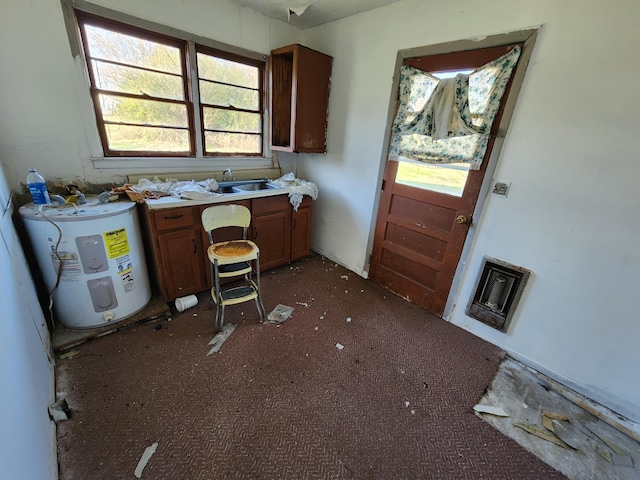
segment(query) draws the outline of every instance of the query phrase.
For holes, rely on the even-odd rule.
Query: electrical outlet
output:
[[[495,195],[506,197],[507,197],[508,192],[510,185],[510,184],[502,182],[496,182],[494,185],[492,192]]]

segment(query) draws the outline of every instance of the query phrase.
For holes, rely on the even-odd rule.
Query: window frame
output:
[[[222,59],[244,64],[258,68],[258,79],[259,83],[258,88],[259,105],[256,113],[260,113],[260,152],[256,153],[244,153],[240,155],[251,157],[264,157],[265,135],[265,88],[266,62],[252,59],[218,49],[205,46],[196,43],[194,46],[196,59],[194,63],[196,67],[195,83],[198,83],[198,103],[201,122],[200,132],[202,145],[202,155],[205,157],[220,157],[237,156],[238,154],[222,152],[216,152],[208,153],[206,147],[204,116],[204,110],[205,106],[211,108],[225,108],[204,103],[201,99],[199,93],[199,83],[200,79],[197,58],[197,54],[200,53]],[[246,109],[232,108],[226,108],[231,111],[252,112]]]
[[[194,159],[198,160],[219,158],[252,159],[264,159],[266,142],[265,127],[267,122],[265,106],[266,86],[266,56],[216,42],[160,25],[153,24],[149,27],[150,22],[132,20],[125,15],[119,14],[110,15],[102,12],[95,13],[74,5],[70,9],[73,17],[78,51],[82,56],[98,134],[104,160],[109,161],[120,159],[140,160],[158,158]],[[90,65],[91,59],[84,29],[85,24],[94,25],[179,49],[184,93],[184,100],[175,100],[151,97],[151,99],[173,104],[185,104],[188,124],[189,152],[174,152],[125,150],[113,150],[109,147],[104,117],[101,110],[99,94],[113,92],[99,88]],[[259,68],[259,83],[258,90],[260,123],[260,151],[255,153],[241,152],[207,152],[205,145],[205,128],[203,120],[203,105],[200,99],[198,84],[197,52]],[[135,98],[149,98],[132,94],[117,92],[120,96]],[[178,35],[166,35],[161,30],[167,30]]]

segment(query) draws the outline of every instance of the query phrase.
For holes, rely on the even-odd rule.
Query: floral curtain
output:
[[[404,158],[430,163],[470,163],[472,169],[479,169],[486,151],[492,125],[507,85],[522,50],[516,45],[511,51],[468,74],[459,73],[453,78],[440,79],[428,73],[406,65],[401,66],[398,110],[392,129],[392,137],[389,155],[393,161]]]

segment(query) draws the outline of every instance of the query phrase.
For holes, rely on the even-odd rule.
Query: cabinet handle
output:
[[[293,218],[293,227],[291,228],[296,229],[297,227],[297,222],[296,218]]]
[[[258,231],[254,226],[254,233],[253,237],[255,241],[258,237]]]
[[[193,252],[195,255],[197,250],[196,248],[196,244],[195,239],[192,239],[193,247]]]
[[[185,215],[181,214],[177,214],[179,215],[167,216],[165,216],[164,219],[167,220],[177,219],[182,217]]]

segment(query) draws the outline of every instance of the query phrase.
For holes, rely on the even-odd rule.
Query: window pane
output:
[[[102,89],[127,93],[180,100],[184,100],[184,92],[182,78],[177,76],[143,70],[136,68],[120,66],[100,61],[92,60],[91,65],[99,89]]]
[[[142,67],[182,75],[182,66],[179,48],[173,47],[121,33],[90,25],[86,25],[87,41],[91,58],[98,58]]]
[[[206,104],[222,106],[229,106],[237,108],[258,111],[259,109],[259,95],[258,91],[218,84],[205,81],[200,81],[199,85],[201,101]]]
[[[465,186],[469,170],[470,163],[446,164],[430,164],[399,161],[395,182],[400,184],[461,197]]]
[[[261,153],[261,137],[258,135],[236,134],[209,132],[205,132],[205,148],[208,153],[220,152],[221,153],[234,153],[257,154]]]
[[[190,151],[189,132],[186,130],[182,130],[153,127],[124,126],[107,124],[105,127],[107,134],[107,141],[110,149],[116,151],[138,151],[183,153]]]
[[[99,95],[103,116],[105,122],[113,122],[163,126],[188,127],[187,109],[186,105],[173,103],[107,95]]]
[[[261,133],[261,115],[256,113],[241,112],[219,109],[210,108],[204,107],[204,128],[207,130],[218,130],[249,133]]]
[[[254,66],[219,58],[201,53],[197,53],[198,71],[199,79],[205,79],[217,82],[257,89],[259,88],[259,68]]]

